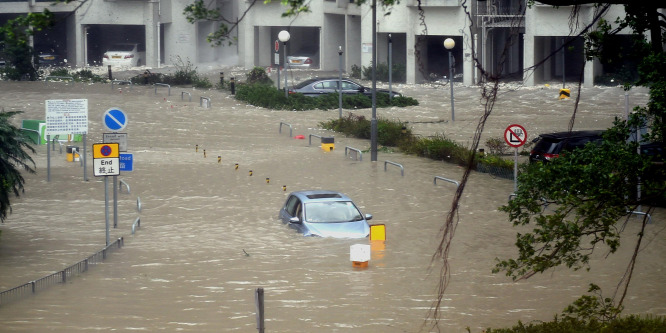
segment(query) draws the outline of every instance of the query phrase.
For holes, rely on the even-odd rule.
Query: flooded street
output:
[[[89,107],[88,164],[89,181],[83,181],[83,169],[56,151],[51,154],[51,182],[46,182],[46,146],[36,146],[37,175],[26,175],[26,192],[12,203],[13,212],[0,228],[0,291],[55,273],[101,249],[105,246],[104,179],[92,176],[91,144],[102,142],[102,114],[112,106],[128,113],[128,152],[134,153],[134,171],[119,175],[131,188],[119,194],[118,229],[111,229],[111,240],[124,236],[124,247],[79,276],[25,298],[0,307],[0,332],[88,332],[92,331],[201,332],[251,332],[256,331],[254,289],[265,288],[266,332],[419,332],[435,298],[441,265],[431,261],[456,186],[432,179],[436,176],[460,180],[463,169],[455,165],[382,150],[376,163],[366,153],[360,162],[344,155],[346,146],[366,151],[370,143],[319,129],[319,122],[338,117],[338,110],[296,112],[267,110],[239,103],[226,92],[173,88],[170,97],[165,90],[141,87],[33,82],[0,82],[0,107],[26,112],[13,119],[45,119],[44,100],[86,98]],[[590,272],[559,270],[518,282],[491,272],[496,257],[505,258],[514,254],[515,232],[504,214],[497,211],[513,190],[513,181],[473,172],[460,204],[460,215],[450,259],[452,278],[441,308],[443,332],[462,332],[469,326],[473,332],[535,320],[549,320],[586,291],[589,283],[597,283],[609,297],[624,271],[633,246],[633,237],[614,255],[604,260],[605,253],[598,251]],[[370,241],[304,237],[277,220],[278,212],[290,191],[327,188],[348,194],[364,212],[374,215],[371,224],[386,224],[387,240],[383,246],[374,246],[368,270],[354,270],[349,259],[349,246]],[[414,132],[424,136],[442,133],[466,145],[471,142],[481,110],[478,88],[456,87],[456,123],[450,122],[450,101],[444,88],[399,85],[396,89],[419,100],[420,107],[377,109],[380,117],[408,121]],[[501,138],[508,124],[523,124],[531,141],[539,133],[567,129],[573,101],[557,101],[557,88],[524,88],[503,90],[483,138]],[[663,233],[666,211],[654,213],[626,302],[626,313],[666,315],[663,282],[665,243]],[[593,88],[584,92],[576,122],[577,129],[605,128],[624,113],[624,93],[621,88]],[[308,143],[309,135],[335,136],[335,151],[323,152],[316,136]],[[647,101],[646,90],[631,91],[630,102],[636,104]],[[635,217],[624,234],[635,235],[640,227]],[[199,96],[210,97],[212,108],[199,107]],[[142,227],[131,236],[131,224],[139,216]],[[392,164],[385,168],[386,160],[404,165],[404,176]],[[192,102],[181,101],[181,91],[192,93]],[[370,116],[372,110],[354,110],[355,114]],[[136,211],[138,197],[143,208]]]

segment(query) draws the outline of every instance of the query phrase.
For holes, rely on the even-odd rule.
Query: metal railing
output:
[[[122,192],[122,187],[123,185],[127,188],[127,192],[129,195],[130,191],[130,187],[129,184],[122,179],[120,179],[119,182],[120,189]]]
[[[200,97],[200,105],[201,107],[205,106],[203,105],[204,103],[202,102],[206,101],[206,108],[210,108],[211,107],[211,103],[210,98],[201,96],[203,97]]]
[[[290,129],[290,137],[294,136],[293,135],[293,129],[292,125],[284,122],[280,122],[279,128],[279,132],[281,135],[282,131],[282,125],[285,125],[289,127]]]
[[[135,232],[135,230],[140,228],[140,217],[137,217],[132,225],[131,232],[132,236]]]
[[[345,148],[345,155],[346,157],[348,153],[348,149],[349,151],[353,151],[357,154],[354,155],[358,156],[358,160],[361,161],[362,161],[362,152],[358,149],[347,146]],[[349,155],[351,156],[351,152]]]
[[[132,82],[128,80],[113,80],[111,83],[112,91],[114,88],[114,84],[119,84],[117,85],[125,84],[129,85],[131,90],[133,86]]]
[[[74,78],[71,76],[47,76],[44,78],[44,82],[47,83],[48,80],[53,79],[58,79],[63,80],[67,79],[73,81],[74,81]]]
[[[321,139],[322,137],[322,136],[314,134],[309,134],[309,145],[311,145],[311,139],[313,136]]]
[[[171,88],[169,84],[159,83],[155,83],[154,85],[155,89],[154,90],[155,94],[157,94],[157,91],[158,87],[168,87],[168,96],[170,96]]]
[[[37,130],[25,128],[21,128],[22,131],[26,131],[33,132],[37,133],[37,143],[38,145],[41,144],[42,137],[41,139],[41,133]]]
[[[184,96],[186,93],[189,97],[189,102],[193,101],[192,100],[192,96],[191,93],[183,91],[182,93],[181,91],[181,101],[184,100]]]
[[[438,176],[435,176],[433,182],[434,186],[435,184],[436,186],[438,178],[440,180],[441,180],[452,183],[456,185],[456,188],[459,187],[460,183],[457,181]]]
[[[401,176],[404,176],[404,167],[400,164],[390,161],[386,160],[384,164],[384,171],[387,171],[387,165],[390,164],[399,167],[401,170]]]
[[[7,290],[0,292],[0,306],[19,299],[26,297],[53,285],[67,282],[67,280],[87,271],[90,265],[94,265],[100,263],[105,260],[108,254],[120,248],[124,245],[124,239],[121,237],[101,250],[95,253],[87,258],[72,265],[64,269],[41,278]]]

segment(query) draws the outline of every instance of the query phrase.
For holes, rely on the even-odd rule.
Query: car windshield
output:
[[[110,51],[122,51],[126,52],[133,51],[134,49],[134,45],[132,44],[115,44],[117,45],[113,45],[109,50]]]
[[[363,220],[362,215],[352,202],[346,201],[331,201],[327,202],[313,202],[305,204],[305,221],[313,223],[329,223],[340,222],[359,221]]]

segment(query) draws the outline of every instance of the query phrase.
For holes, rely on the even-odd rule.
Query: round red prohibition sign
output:
[[[107,145],[105,145],[101,147],[100,151],[101,155],[106,156],[110,156],[113,151],[111,147]]]
[[[517,148],[525,144],[527,140],[527,133],[524,127],[520,125],[516,124],[512,124],[507,127],[505,131],[504,136],[506,142],[509,146]]]

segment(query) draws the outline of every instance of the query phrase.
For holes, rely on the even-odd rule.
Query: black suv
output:
[[[535,146],[531,151],[529,159],[531,163],[538,162],[547,162],[554,158],[556,158],[564,152],[573,150],[577,148],[582,147],[589,142],[600,144],[602,141],[602,130],[597,130],[593,131],[581,131],[561,132],[541,134],[535,141],[537,142]]]

